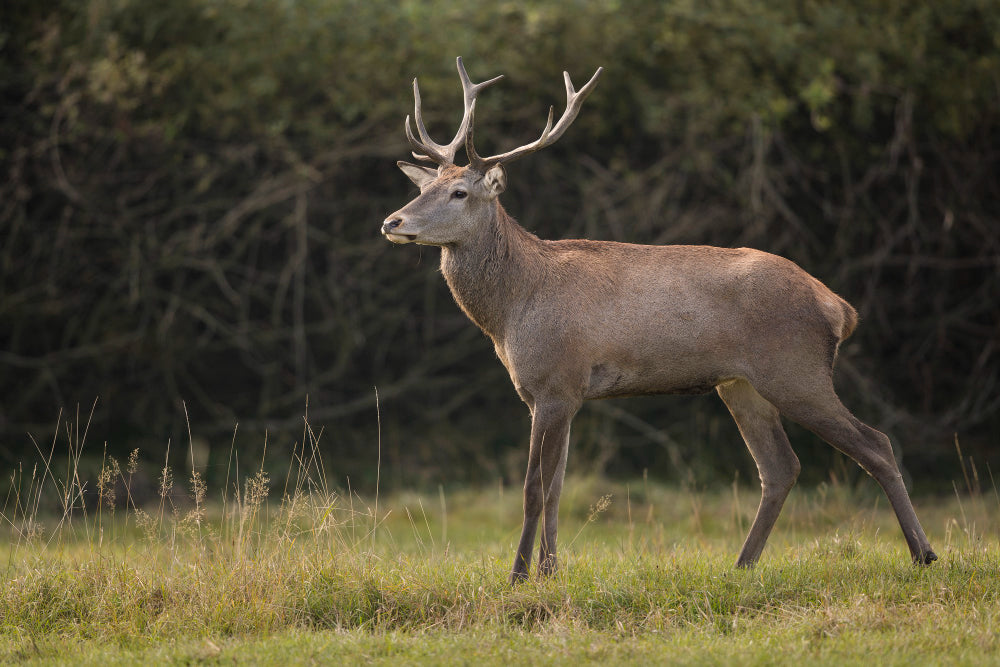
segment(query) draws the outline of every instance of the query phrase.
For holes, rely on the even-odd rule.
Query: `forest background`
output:
[[[233,442],[242,460],[289,456],[307,421],[321,437],[330,479],[372,485],[381,462],[382,485],[521,482],[529,418],[486,338],[459,312],[438,273],[437,249],[390,246],[379,234],[381,220],[415,193],[394,162],[408,157],[402,119],[413,110],[411,79],[419,75],[429,130],[439,140],[451,137],[462,111],[454,58],[461,54],[474,81],[506,74],[478,103],[476,143],[488,154],[531,141],[541,131],[549,105],[563,106],[562,69],[581,85],[599,65],[607,70],[570,131],[553,147],[511,167],[504,205],[526,228],[545,238],[582,237],[623,241],[754,247],[791,258],[857,306],[862,322],[837,361],[837,390],[856,415],[891,435],[912,484],[927,491],[951,490],[957,445],[990,476],[1000,457],[1000,3],[984,0],[913,2],[594,1],[459,3],[440,0],[15,0],[0,8],[0,471],[9,470],[83,431],[97,467],[105,453],[124,458],[135,448],[161,462],[168,441],[180,467],[192,451],[208,478],[227,467]],[[699,483],[757,476],[722,402],[713,397],[659,397],[587,404],[575,422],[571,470]],[[859,478],[861,471],[794,425],[790,430],[808,481]]]

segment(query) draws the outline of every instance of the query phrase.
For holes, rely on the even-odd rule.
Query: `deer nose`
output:
[[[401,218],[395,218],[391,219],[387,219],[384,223],[382,227],[382,233],[386,234],[390,233],[401,225],[403,221]]]

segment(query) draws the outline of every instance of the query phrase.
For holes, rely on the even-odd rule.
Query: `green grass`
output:
[[[196,474],[182,489],[160,470],[162,497],[150,506],[138,508],[128,492],[134,468],[110,462],[92,483],[79,479],[78,460],[71,457],[62,480],[48,466],[25,479],[14,476],[14,490],[3,507],[0,546],[5,578],[0,595],[0,662],[97,664],[250,662],[255,664],[320,662],[497,664],[630,663],[794,663],[969,664],[996,662],[1000,649],[1000,546],[996,491],[916,500],[918,513],[942,560],[930,567],[912,566],[891,510],[872,482],[794,490],[758,567],[739,571],[732,565],[756,506],[757,490],[738,487],[700,491],[638,481],[630,485],[587,477],[567,480],[562,507],[559,574],[512,588],[505,583],[520,525],[520,490],[499,488],[365,498],[330,489],[315,460],[302,451],[281,481],[269,482],[263,469],[213,495]],[[107,502],[118,481],[115,509]]]

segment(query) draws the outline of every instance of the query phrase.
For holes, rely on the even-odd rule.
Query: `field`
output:
[[[3,586],[0,595],[0,663],[12,664],[254,663],[478,664],[659,663],[974,664],[1000,660],[1000,498],[960,478],[950,498],[915,498],[917,510],[941,560],[929,568],[912,566],[888,504],[870,479],[793,491],[757,568],[737,571],[732,565],[757,503],[757,489],[736,485],[709,489],[668,487],[640,479],[629,483],[584,477],[567,479],[561,514],[560,571],[554,578],[511,587],[505,582],[520,524],[520,489],[502,486],[365,496],[331,486],[314,457],[302,451],[289,469],[272,474],[261,468],[214,491],[197,474],[182,480],[180,471],[158,471],[161,496],[141,507],[130,496],[135,463],[106,461],[96,480],[80,479],[78,459],[14,473],[2,515]]]

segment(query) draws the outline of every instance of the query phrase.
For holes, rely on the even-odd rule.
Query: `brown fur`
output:
[[[402,170],[421,187],[421,195],[385,220],[382,232],[391,240],[441,246],[441,271],[462,311],[493,340],[496,352],[532,415],[528,468],[524,488],[524,523],[510,579],[527,578],[537,527],[542,526],[538,571],[545,575],[556,569],[557,514],[567,455],[571,420],[584,400],[648,394],[703,393],[715,389],[729,408],[758,467],[762,488],[762,501],[736,564],[747,567],[757,561],[800,467],[780,422],[782,414],[810,429],[855,460],[877,480],[890,500],[914,561],[927,564],[936,559],[911,505],[887,437],[857,420],[838,400],[831,376],[838,346],[855,329],[858,314],[848,303],[789,260],[759,250],[692,246],[652,246],[585,240],[544,241],[519,226],[497,201],[506,184],[502,164],[478,157],[471,167],[458,167],[443,158],[437,170],[401,163]],[[424,153],[442,153],[431,146]]]

